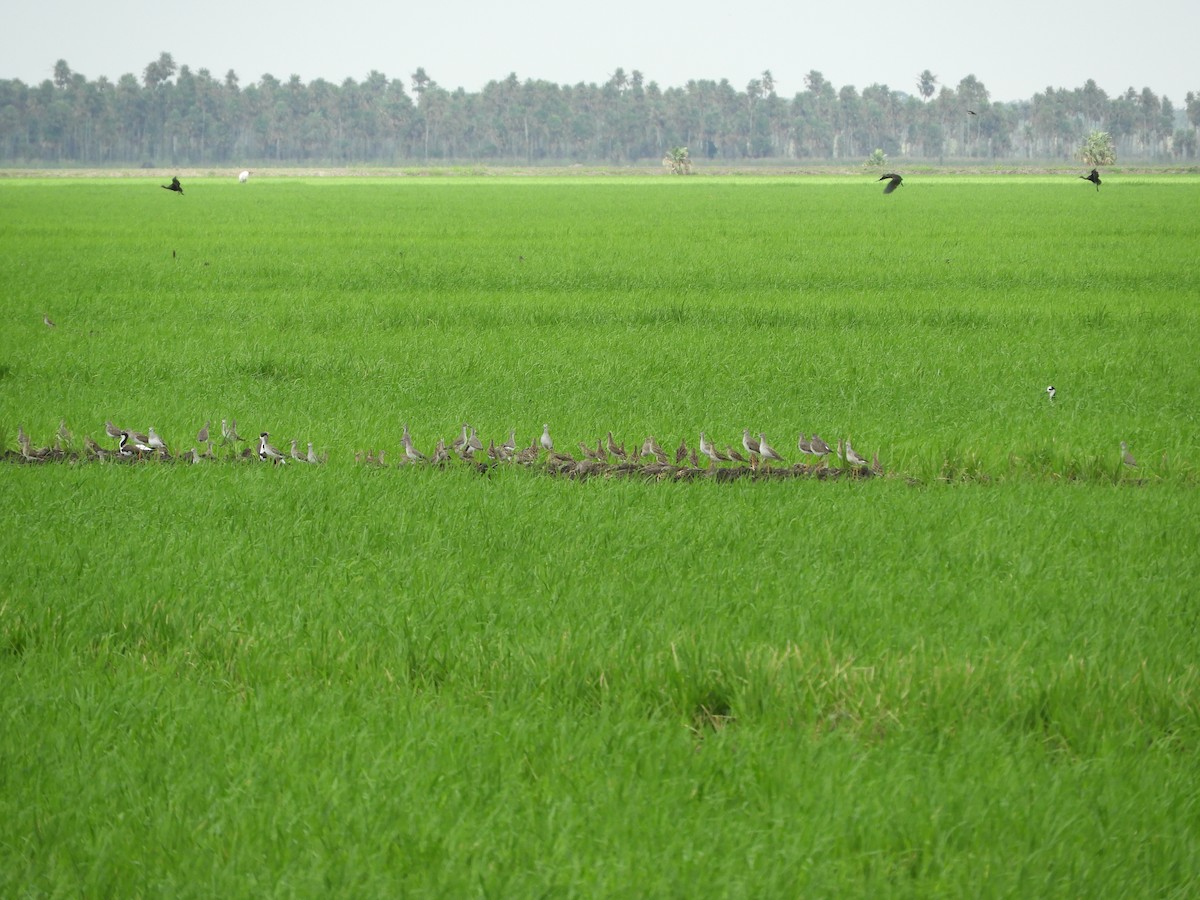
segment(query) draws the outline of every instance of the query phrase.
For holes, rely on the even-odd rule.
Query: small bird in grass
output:
[[[159,185],[163,188],[177,193],[181,195],[183,194],[183,190],[177,176],[172,178],[170,185]]]
[[[893,173],[881,175],[878,181],[889,180],[889,182],[885,187],[883,193],[889,194],[902,184],[903,179],[901,175]]]
[[[745,450],[748,455],[754,455],[759,453],[759,443],[751,437],[748,429],[744,429],[742,443]]]
[[[814,433],[809,442],[810,449],[813,454],[821,458],[826,457],[833,449],[817,435]]]
[[[204,444],[208,442],[209,438],[209,429],[211,420],[206,420],[205,424],[198,432],[196,437],[197,443]]]
[[[247,170],[240,172],[238,177],[239,183],[246,183],[249,179],[251,173]]]
[[[611,429],[607,434],[606,441],[607,450],[609,454],[618,458],[624,460],[627,456],[624,444],[616,445]]]
[[[1128,450],[1126,441],[1120,441],[1120,447],[1122,454],[1122,461],[1124,465],[1135,469],[1138,465],[1136,460]]]
[[[73,442],[73,435],[67,427],[65,423],[65,419],[60,419],[60,423],[57,434],[60,441],[64,444],[68,446]]]
[[[307,449],[306,462],[314,465],[319,464],[320,460],[315,452],[314,447],[312,442],[308,442]]]
[[[412,462],[424,462],[428,460],[421,452],[417,450],[410,439],[404,443],[405,454],[407,459]],[[444,453],[444,444],[442,444],[443,451]]]
[[[284,464],[286,461],[281,453],[268,442],[269,437],[269,433],[265,431],[259,435],[259,442],[258,455],[262,461],[271,461],[277,464]]]
[[[541,446],[548,452],[553,452],[554,448],[553,440],[550,435],[548,424],[544,424],[544,429],[540,441]]]
[[[683,438],[680,445],[677,449],[675,453],[674,461],[676,465],[680,465],[688,456],[689,451],[686,442],[686,438]]]
[[[241,442],[245,440],[238,435],[236,425],[236,419],[231,419],[229,430],[229,439],[235,442]]]
[[[152,449],[157,450],[166,451],[167,447],[165,443],[151,425],[148,432],[147,442]]]
[[[85,449],[90,455],[101,456],[106,452],[92,439],[90,435],[85,435],[84,442]]]
[[[1094,184],[1098,192],[1101,183],[1102,183],[1097,169],[1093,168],[1089,174],[1079,176],[1081,179],[1086,180]]]
[[[472,452],[478,452],[483,450],[484,448],[478,436],[475,428],[471,426],[467,444]]]
[[[515,434],[515,429],[510,429],[510,433],[507,441],[498,448],[504,453],[507,458],[516,452]]]
[[[469,424],[463,423],[461,434],[452,440],[450,449],[461,456],[467,445]]]
[[[865,466],[869,463],[856,453],[852,446],[849,438],[846,438],[844,448],[844,453],[846,461],[852,465],[857,466]]]
[[[802,431],[798,436],[797,448],[802,455],[814,455],[809,440]]]
[[[193,447],[190,452],[190,464],[199,464],[201,460],[201,457],[196,447]]]
[[[701,430],[699,448],[701,453],[705,455],[711,462],[715,464],[723,461],[721,455],[707,438],[705,432]]]
[[[1055,398],[1056,394],[1056,389],[1052,384],[1046,387],[1046,392],[1050,401],[1053,402]]]
[[[55,328],[56,324],[49,316],[44,314],[43,319],[44,325],[49,328]]]
[[[765,459],[769,459],[779,461],[783,461],[782,457],[769,445],[763,433],[759,433],[759,453]]]
[[[290,452],[289,454],[292,459],[299,462],[303,462],[305,461],[298,451],[298,439],[291,439],[290,444]]]
[[[120,438],[121,430],[114,425],[111,420],[107,420],[105,424],[105,433],[111,438],[115,440]]]

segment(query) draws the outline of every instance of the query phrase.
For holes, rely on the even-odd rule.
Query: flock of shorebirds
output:
[[[270,443],[270,432],[261,432],[256,441],[247,441],[238,434],[236,420],[221,419],[221,435],[210,434],[210,420],[196,434],[196,445],[186,452],[173,451],[152,426],[145,432],[116,427],[110,419],[104,426],[105,434],[116,443],[115,447],[103,447],[88,434],[79,445],[62,419],[52,445],[36,447],[21,425],[17,426],[19,453],[4,455],[31,463],[61,461],[145,461],[201,463],[221,459],[255,459],[280,464],[290,461],[316,465],[326,462],[328,454],[317,454],[312,442],[307,442],[307,453],[299,451],[300,440],[292,439],[290,453],[286,456]]]
[[[470,465],[484,473],[499,463],[541,468],[552,474],[572,477],[637,475],[660,480],[687,480],[708,476],[724,481],[746,476],[779,477],[810,475],[824,478],[845,475],[860,477],[884,474],[877,453],[869,461],[858,454],[847,437],[831,446],[818,435],[800,434],[796,446],[804,461],[790,465],[761,432],[743,431],[740,450],[729,444],[719,447],[701,430],[698,444],[689,448],[686,437],[670,454],[650,435],[634,450],[617,443],[611,431],[592,446],[580,440],[577,453],[567,452],[552,439],[549,424],[526,446],[517,446],[515,428],[501,444],[491,439],[485,446],[474,427],[463,423],[460,433],[448,442],[442,437],[428,456],[416,448],[407,423],[401,435],[401,454],[396,466],[428,466],[442,468],[456,463]],[[80,443],[62,420],[52,445],[36,447],[22,426],[18,426],[19,452],[5,451],[8,460],[28,463],[97,461],[202,463],[219,460],[255,460],[276,465],[325,463],[327,455],[317,453],[312,442],[307,442],[307,453],[300,450],[301,441],[292,439],[289,453],[282,452],[270,442],[270,432],[262,431],[255,440],[247,441],[238,434],[236,420],[221,420],[219,436],[206,421],[189,451],[174,450],[152,426],[144,433],[105,422],[105,433],[115,446],[103,447],[87,434]],[[389,467],[385,450],[356,452],[355,463],[376,467]]]
[[[796,445],[802,460],[790,465],[762,433],[743,429],[740,450],[727,443],[719,448],[702,429],[697,444],[690,448],[685,437],[672,453],[663,449],[651,434],[634,450],[616,442],[611,430],[593,446],[581,440],[577,452],[566,452],[552,440],[549,423],[527,446],[518,446],[514,428],[500,445],[493,439],[484,445],[475,428],[465,422],[450,443],[440,437],[429,456],[417,449],[406,422],[401,437],[401,453],[394,467],[423,466],[443,468],[456,463],[469,465],[484,473],[500,463],[541,468],[551,474],[573,477],[638,475],[659,480],[689,480],[708,476],[722,482],[748,476],[773,478],[807,476],[822,478],[883,476],[884,472],[877,453],[868,461],[856,451],[848,437],[831,446],[817,434],[799,434]],[[238,434],[236,420],[220,420],[220,434],[210,433],[210,420],[199,430],[189,451],[173,451],[152,426],[145,433],[120,427],[107,420],[104,431],[116,446],[103,447],[87,434],[79,444],[63,419],[51,446],[36,446],[22,426],[18,426],[19,451],[3,450],[2,460],[21,463],[108,461],[121,462],[166,462],[200,464],[213,461],[259,461],[281,466],[290,463],[317,465],[327,462],[328,454],[317,452],[310,440],[304,453],[299,439],[292,439],[287,454],[274,447],[266,430],[249,442]],[[373,467],[389,467],[386,450],[357,451],[355,463]],[[1120,461],[1128,468],[1139,468],[1125,441],[1120,442]],[[1051,385],[1046,390],[1052,402],[1057,391]]]
[[[689,447],[685,437],[672,454],[662,448],[651,434],[640,445],[627,450],[624,443],[618,444],[611,431],[593,445],[579,440],[577,454],[555,444],[546,423],[541,434],[524,447],[516,442],[516,429],[510,429],[507,440],[499,444],[493,439],[485,445],[474,427],[464,422],[460,433],[449,442],[440,437],[429,456],[417,449],[406,423],[401,438],[402,454],[396,466],[446,466],[456,462],[474,466],[483,473],[500,464],[542,467],[551,474],[582,478],[599,475],[612,477],[637,475],[658,480],[689,480],[705,476],[724,481],[746,476],[779,477],[810,475],[822,477],[882,475],[883,469],[876,453],[870,462],[856,453],[849,439],[839,440],[833,448],[817,435],[799,434],[797,450],[812,463],[799,462],[791,466],[771,445],[764,434],[744,429],[740,450],[727,443],[721,449],[701,430],[697,446]],[[385,450],[356,453],[355,461],[366,466],[389,467]],[[829,464],[836,453],[837,466]]]

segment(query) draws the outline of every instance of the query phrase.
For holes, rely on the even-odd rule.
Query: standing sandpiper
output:
[[[548,452],[553,452],[554,448],[554,445],[550,435],[548,422],[544,427],[543,433],[540,439],[541,446]]]
[[[1138,464],[1136,460],[1128,450],[1126,441],[1120,441],[1120,447],[1122,454],[1122,460],[1125,465],[1132,468],[1136,468]]]
[[[758,447],[760,455],[765,459],[770,459],[780,461],[784,459],[770,446],[765,437],[765,433],[759,433],[759,438]]]

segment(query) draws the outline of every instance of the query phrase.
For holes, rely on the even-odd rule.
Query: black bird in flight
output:
[[[1098,191],[1101,184],[1102,183],[1097,169],[1093,168],[1089,174],[1085,176],[1079,176],[1079,177],[1092,183],[1096,186],[1096,190]]]
[[[974,116],[978,115],[977,114],[974,110],[968,109],[967,111],[969,115]]]
[[[902,176],[898,174],[891,173],[882,175],[879,181],[888,180],[890,179],[889,183],[885,186],[883,193],[888,194],[895,190],[902,182]]]
[[[178,177],[173,177],[170,185],[161,185],[162,188],[179,193],[181,195],[183,194],[183,190],[179,181]]]

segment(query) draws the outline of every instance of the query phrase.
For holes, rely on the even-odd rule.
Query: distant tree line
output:
[[[664,90],[637,71],[616,70],[605,84],[562,85],[510,75],[474,93],[443,88],[419,67],[406,82],[372,70],[363,81],[280,80],[267,73],[245,87],[232,69],[220,80],[203,68],[193,71],[164,52],[137,76],[90,80],[59,59],[50,78],[33,87],[18,80],[0,80],[0,163],[86,165],[392,164],[463,161],[534,163],[658,161],[673,148],[689,147],[692,159],[742,163],[766,159],[859,161],[879,149],[893,158],[1072,160],[1090,130],[1110,133],[1118,159],[1179,161],[1197,158],[1200,97],[1189,91],[1183,111],[1147,88],[1110,97],[1091,80],[1074,90],[1049,88],[1026,101],[993,104],[983,83],[971,74],[950,88],[927,69],[915,77],[912,94],[880,84],[836,87],[815,69],[804,76],[805,90],[788,99],[777,94],[770,70],[738,90],[727,81],[698,80]]]

